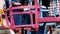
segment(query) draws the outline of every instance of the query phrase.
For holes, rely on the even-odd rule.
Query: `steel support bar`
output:
[[[27,8],[35,8],[34,4],[33,6],[21,6],[11,7],[12,10],[16,9]],[[8,10],[10,10],[10,8],[5,9]],[[38,6],[38,8],[39,8],[39,7]]]
[[[60,20],[60,19],[57,19],[60,17],[43,17],[45,18],[40,18],[39,17],[38,22],[59,22]]]
[[[32,24],[28,25],[19,25],[13,26],[18,28],[23,27],[31,27],[35,25],[30,25]]]
[[[26,12],[14,12],[11,14],[30,14],[30,11]],[[32,12],[32,14],[34,13],[36,12]]]

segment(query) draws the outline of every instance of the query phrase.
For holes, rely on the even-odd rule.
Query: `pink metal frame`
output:
[[[27,27],[32,26],[30,27],[37,28],[38,23],[37,25],[38,12],[38,9],[36,9],[40,7],[38,6],[36,0],[34,0],[35,4],[34,2],[35,5],[31,6],[22,6],[12,7],[10,4],[10,7],[5,10],[8,10],[10,11],[10,16],[11,22],[9,26],[8,21],[8,17],[6,13],[6,11],[5,12],[5,16],[7,24],[11,30],[12,29],[13,29],[21,27]],[[13,15],[14,14],[30,14],[31,25],[30,23],[30,25],[26,24],[28,25],[23,25],[15,26]],[[35,8],[35,12],[31,12],[33,11],[31,10],[28,12],[14,12],[13,14],[12,10],[16,9],[20,9],[21,8]],[[33,19],[32,15],[33,13],[36,14],[35,17],[36,18],[35,21],[37,23],[33,24]],[[36,26],[37,27],[35,27],[35,26]]]
[[[38,3],[37,5],[37,0],[34,0],[34,5],[32,6],[23,6],[11,7],[11,6],[7,9],[6,10],[10,10],[10,15],[11,21],[11,25],[8,24],[8,18],[5,10],[5,12],[6,21],[9,27],[9,28],[14,29],[21,27],[27,27],[32,26],[32,27],[37,29],[38,31],[38,27],[40,26],[38,26],[40,22],[60,22],[60,16],[58,17],[47,17],[41,18],[39,17],[39,13],[40,13],[38,9],[40,9]],[[23,25],[15,26],[13,16],[13,14],[26,14],[30,14],[31,24],[30,25],[26,24],[28,25]],[[21,8],[35,8],[35,13],[34,11],[33,13],[31,9],[29,12],[15,12],[13,13],[12,10],[16,9],[20,9]],[[35,16],[35,24],[33,24],[33,20],[32,15],[34,12]],[[28,29],[30,28],[26,28],[24,29]]]

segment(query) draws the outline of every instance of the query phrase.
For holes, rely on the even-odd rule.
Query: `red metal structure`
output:
[[[28,27],[36,28],[38,28],[38,21],[37,21],[39,17],[38,18],[39,14],[39,5],[37,4],[37,0],[34,0],[34,5],[30,6],[22,6],[12,7],[12,5],[10,5],[10,7],[5,10],[9,10],[10,12],[10,16],[11,22],[9,26],[8,20],[7,11],[5,11],[5,15],[6,21],[9,27],[7,28],[14,29],[23,27],[27,27],[28,28],[24,28],[26,29],[30,29],[29,30],[31,29],[29,28]],[[29,14],[30,15],[31,23],[30,25],[26,24],[28,25],[21,25],[15,26],[13,15],[15,14]],[[12,10],[16,9],[20,9],[21,8],[31,8],[29,9],[35,8],[35,12],[34,13],[31,9],[29,12],[12,12]],[[32,14],[35,14],[35,24],[33,24],[33,19]]]
[[[40,18],[39,15],[40,11],[39,13],[40,9],[39,11],[40,8],[38,4],[37,5],[37,0],[34,0],[34,5],[30,6],[22,6],[12,7],[10,4],[10,7],[5,10],[8,10],[10,11],[10,14],[11,22],[9,26],[8,21],[8,17],[6,11],[5,11],[5,15],[6,21],[9,27],[9,29],[17,29],[18,27],[18,29],[22,27],[24,27],[26,31],[26,29],[27,29],[31,30],[31,26],[32,28],[36,28],[37,31],[38,29],[40,21],[41,22],[60,22],[60,16],[58,17],[46,17]],[[28,25],[21,25],[15,26],[13,15],[14,14],[30,14],[31,24],[30,25],[26,24]],[[21,8],[31,8],[29,9],[34,8],[35,8],[35,12],[34,13],[31,9],[29,12],[12,12],[12,10],[16,9],[20,9]],[[33,19],[32,14],[35,14],[35,24],[33,24]]]

